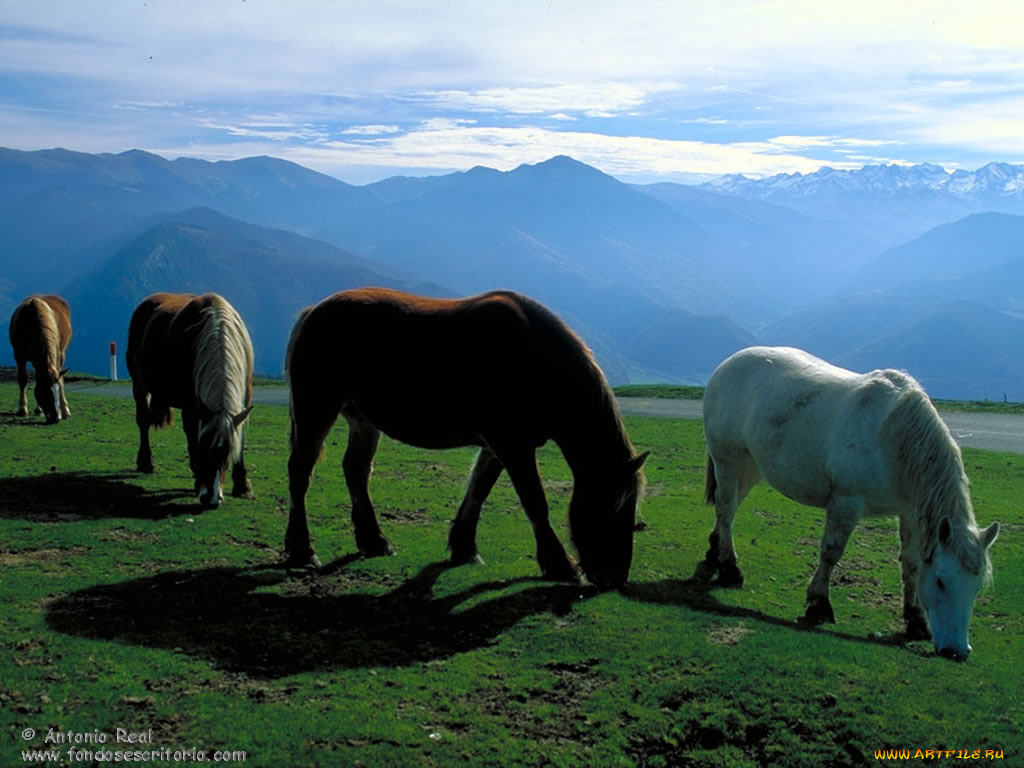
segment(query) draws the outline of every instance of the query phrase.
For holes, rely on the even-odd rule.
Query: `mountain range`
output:
[[[614,383],[649,380],[700,383],[732,351],[757,342],[795,344],[854,368],[904,367],[919,377],[934,396],[1024,399],[1024,357],[1008,341],[1019,330],[1024,282],[1024,167],[1001,164],[949,174],[937,166],[883,166],[754,180],[729,176],[704,185],[629,185],[566,156],[504,172],[483,168],[428,178],[397,177],[359,187],[284,161],[262,156],[235,161],[168,160],[141,150],[102,156],[59,150],[29,152],[0,149],[0,317],[30,292],[57,291],[71,299],[76,330],[68,360],[75,369],[105,372],[107,341],[124,339],[131,310],[143,296],[157,290],[218,291],[234,303],[251,329],[260,373],[280,374],[285,341],[298,310],[337,290],[374,283],[435,295],[463,295],[499,287],[525,291],[552,307],[584,337]]]

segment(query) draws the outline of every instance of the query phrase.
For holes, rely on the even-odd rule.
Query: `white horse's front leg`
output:
[[[905,623],[905,632],[908,639],[931,639],[932,633],[918,595],[918,582],[921,564],[918,543],[912,540],[911,527],[906,524],[902,514],[899,519],[899,528],[901,544],[900,559],[903,590],[903,615]]]
[[[826,510],[825,530],[821,546],[818,566],[807,590],[807,603],[804,620],[812,624],[835,623],[835,615],[829,598],[830,582],[832,571],[844,553],[846,545],[864,510],[864,503],[861,497],[835,497],[830,501]]]

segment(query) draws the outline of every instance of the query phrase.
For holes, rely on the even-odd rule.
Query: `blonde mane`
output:
[[[217,296],[210,305],[202,310],[203,324],[195,346],[195,360],[193,379],[197,401],[212,413],[218,432],[231,446],[231,461],[236,460],[241,449],[241,441],[236,439],[234,417],[247,409],[248,372],[252,367],[253,354],[251,341],[245,325],[235,310]]]
[[[882,433],[894,450],[894,473],[899,491],[913,507],[916,513],[916,525],[922,540],[921,553],[929,557],[938,542],[940,522],[949,517],[951,533],[949,544],[964,567],[974,573],[982,574],[986,582],[991,579],[991,564],[987,549],[979,543],[977,525],[970,497],[970,490],[959,447],[923,389],[907,375],[906,385],[882,425]]]
[[[39,321],[43,346],[40,351],[42,360],[45,364],[47,372],[51,379],[57,380],[60,370],[60,365],[58,357],[60,348],[60,335],[55,314],[47,301],[37,295],[30,300],[36,311]]]

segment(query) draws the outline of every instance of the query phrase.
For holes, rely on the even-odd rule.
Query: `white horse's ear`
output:
[[[252,411],[254,406],[250,406],[232,418],[234,428],[238,428],[245,421]]]
[[[639,471],[643,466],[646,460],[650,456],[650,451],[646,451],[630,459],[628,467],[631,474]]]
[[[938,531],[938,540],[941,545],[948,546],[952,536],[951,522],[948,516],[947,517],[943,517],[939,524]]]
[[[991,524],[986,528],[981,531],[979,536],[980,542],[985,549],[988,549],[993,544],[997,537],[999,532],[999,523],[996,521]]]

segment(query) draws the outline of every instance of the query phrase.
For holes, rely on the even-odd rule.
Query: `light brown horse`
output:
[[[252,409],[253,350],[249,334],[240,316],[224,298],[211,292],[203,295],[156,293],[141,302],[131,317],[126,361],[132,380],[140,442],[136,468],[141,472],[154,472],[148,429],[171,424],[171,407],[180,408],[196,490],[203,508],[216,508],[223,497],[222,484],[229,462],[232,466],[233,496],[250,497],[253,491],[244,465],[244,423]]]
[[[291,392],[291,450],[289,465],[290,516],[285,541],[289,565],[318,565],[310,542],[305,503],[313,469],[329,431],[340,412],[350,425],[343,469],[351,498],[357,546],[365,556],[389,554],[393,549],[379,528],[369,493],[369,479],[381,432],[403,442],[433,450],[477,444],[481,449],[448,539],[453,563],[477,562],[476,529],[482,504],[503,469],[507,471],[535,533],[538,563],[546,578],[576,581],[579,574],[550,525],[546,499],[534,451],[550,439],[560,447],[575,479],[568,512],[571,536],[583,571],[591,583],[612,587],[628,580],[636,507],[644,485],[642,466],[647,454],[635,455],[613,394],[590,351],[566,325],[542,305],[520,294],[499,291],[459,300],[430,299],[377,287],[340,292],[303,311],[294,327],[286,354]]]
[[[44,412],[47,423],[56,423],[71,416],[64,390],[65,359],[72,332],[70,308],[64,299],[55,295],[32,295],[25,299],[15,310],[10,321],[9,334],[15,357],[20,394],[17,416],[28,416],[27,386],[28,382],[27,362],[31,362],[35,372],[35,397],[37,404],[36,413]]]

